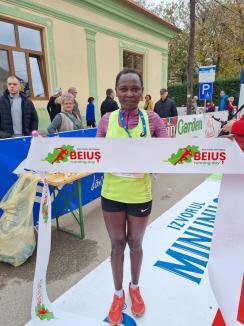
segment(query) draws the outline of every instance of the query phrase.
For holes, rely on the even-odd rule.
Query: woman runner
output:
[[[152,205],[151,180],[150,174],[134,173],[128,174],[118,173],[114,174],[105,172],[101,201],[104,219],[111,242],[111,264],[115,290],[112,304],[109,311],[108,318],[109,323],[113,325],[117,325],[123,322],[122,310],[125,302],[125,296],[123,288],[123,274],[124,252],[127,242],[130,249],[131,271],[131,281],[129,285],[129,293],[131,300],[131,311],[134,316],[142,316],[145,311],[145,304],[141,295],[139,285],[139,278],[143,256],[142,245],[143,236],[146,228]],[[115,86],[117,96],[121,105],[121,109],[105,114],[102,118],[98,126],[97,137],[117,138],[150,137],[167,137],[167,134],[159,116],[152,111],[139,110],[138,105],[142,97],[143,91],[143,81],[141,76],[136,70],[130,69],[124,69],[117,75]]]

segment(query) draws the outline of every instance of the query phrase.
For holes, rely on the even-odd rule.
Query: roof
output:
[[[143,13],[145,16],[145,14],[151,18],[152,19],[175,31],[177,32],[181,32],[181,30],[179,28],[163,19],[158,16],[151,11],[147,9],[141,5],[137,3],[133,0],[123,0],[128,6],[132,7],[138,11]]]

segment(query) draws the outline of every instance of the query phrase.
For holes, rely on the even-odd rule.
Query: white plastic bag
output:
[[[19,266],[25,262],[32,254],[35,248],[36,243],[35,238],[33,224],[33,215],[32,211],[36,193],[36,189],[37,183],[41,180],[38,176],[31,173],[26,173],[21,175],[14,185],[11,188],[0,202],[0,207],[3,211],[3,215],[0,219],[0,261],[12,264],[14,266]]]

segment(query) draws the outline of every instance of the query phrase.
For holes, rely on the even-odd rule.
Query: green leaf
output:
[[[179,149],[177,153],[173,153],[171,156],[168,160],[168,161],[174,165],[175,165],[178,160],[179,160],[181,156],[184,152],[182,149]]]
[[[63,145],[62,148],[68,150],[69,153],[74,150],[74,146],[68,145]]]
[[[59,153],[59,151],[56,147],[52,153],[48,153],[47,157],[44,159],[50,163],[54,163],[53,162],[56,158]]]
[[[195,153],[199,152],[199,147],[194,145],[190,146],[189,144],[186,148],[180,148],[177,153],[173,153],[169,159],[168,160],[171,164],[176,165],[176,164],[191,163]]]

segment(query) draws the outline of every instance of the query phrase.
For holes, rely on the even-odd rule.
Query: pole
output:
[[[188,56],[187,79],[187,114],[191,114],[192,108],[193,87],[193,81],[194,61],[194,56],[195,36],[195,8],[196,0],[190,0],[190,33],[189,37]]]

